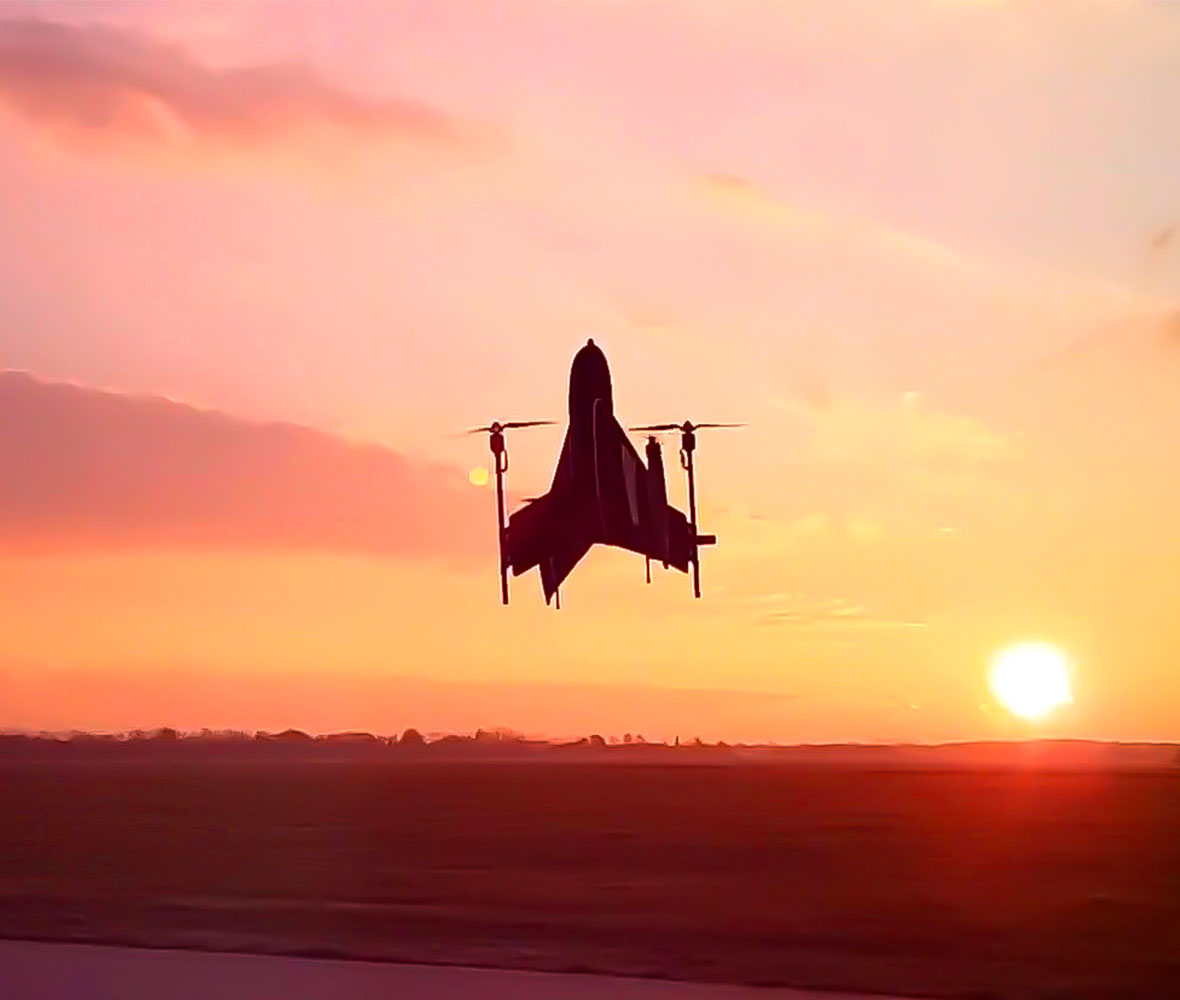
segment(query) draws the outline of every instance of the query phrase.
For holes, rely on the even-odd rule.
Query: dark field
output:
[[[1180,775],[1165,773],[922,772],[750,765],[676,766],[569,763],[78,763],[29,761],[0,763],[0,935],[609,972],[691,979],[856,989],[950,997],[1157,998],[1180,995]]]

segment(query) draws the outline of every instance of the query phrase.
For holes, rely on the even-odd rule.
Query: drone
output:
[[[629,550],[645,557],[646,580],[650,584],[652,561],[692,575],[694,597],[701,598],[699,547],[716,544],[716,535],[698,533],[694,456],[697,430],[736,427],[744,425],[688,422],[642,425],[629,430],[647,434],[644,464],[614,415],[610,371],[603,351],[591,339],[574,355],[569,382],[569,423],[549,492],[529,500],[506,519],[504,478],[509,466],[505,431],[550,425],[555,421],[496,421],[467,433],[488,433],[495,477],[501,601],[509,604],[508,577],[538,567],[546,603],[560,607],[559,587],[595,543]],[[667,432],[680,433],[680,463],[687,476],[688,515],[668,504],[661,445],[658,435]]]

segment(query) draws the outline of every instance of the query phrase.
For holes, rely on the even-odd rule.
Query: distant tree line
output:
[[[425,735],[415,727],[406,728],[400,735],[381,736],[359,730],[316,735],[292,728],[277,732],[226,729],[183,732],[170,726],[113,733],[70,732],[66,733],[0,733],[0,757],[70,754],[99,757],[266,754],[292,756],[363,756],[416,753],[445,754],[505,754],[568,750],[610,751],[615,750],[666,747],[663,743],[648,743],[640,734],[605,737],[599,734],[565,740],[534,739],[503,727],[476,730],[473,734],[433,733]],[[705,747],[698,739],[693,745]]]
[[[325,759],[514,759],[545,754],[574,759],[667,759],[686,763],[698,760],[770,760],[792,764],[910,768],[914,767],[1058,769],[1104,771],[1112,769],[1180,769],[1180,751],[1176,744],[1073,740],[989,741],[935,745],[907,744],[745,744],[707,743],[699,738],[651,743],[636,733],[605,737],[599,734],[564,740],[533,739],[502,727],[475,730],[472,734],[425,733],[411,726],[398,735],[383,736],[355,731],[316,735],[292,728],[278,732],[204,729],[185,733],[169,727],[114,733],[0,733],[0,759],[57,759],[68,758],[112,760],[230,759],[251,758],[290,760]]]

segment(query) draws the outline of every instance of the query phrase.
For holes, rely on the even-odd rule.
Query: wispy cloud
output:
[[[0,495],[0,548],[68,550],[132,547],[315,549],[406,557],[431,557],[467,564],[486,552],[484,496],[468,486],[463,476],[444,466],[412,461],[385,448],[357,444],[291,424],[255,424],[158,398],[125,396],[71,385],[45,384],[19,372],[0,372],[0,461],[6,484]]]
[[[1012,458],[1019,452],[1015,439],[972,415],[941,410],[929,405],[919,392],[910,390],[891,400],[825,396],[818,403],[802,392],[769,398],[767,405],[807,421],[814,453],[822,459],[835,462],[864,461],[896,467],[918,466],[944,468],[953,465],[979,465]]]
[[[780,196],[755,181],[734,174],[716,173],[700,179],[700,188],[704,195],[717,209],[748,221],[800,233],[814,239],[849,244],[858,243],[886,253],[903,255],[926,265],[977,275],[979,271],[977,264],[936,240],[870,219],[813,208]]]
[[[796,594],[784,593],[768,595],[759,599],[759,603],[772,606],[759,617],[762,624],[786,626],[817,631],[834,631],[880,629],[923,629],[928,624],[922,620],[880,617],[872,614],[864,607],[843,597],[827,598],[814,598]]]
[[[116,666],[101,671],[56,669],[22,672],[0,659],[0,676],[8,718],[22,717],[30,727],[67,728],[87,719],[103,719],[103,725],[116,730],[169,724],[185,730],[211,727],[281,730],[293,726],[317,732],[359,728],[385,734],[411,725],[430,730],[465,733],[502,726],[528,735],[558,738],[630,731],[657,740],[699,735],[709,740],[736,734],[753,740],[780,738],[795,719],[796,694],[767,691],[660,687],[634,684],[456,682],[412,677],[330,672],[287,673],[279,685],[267,674],[198,672],[179,663],[148,671]]]
[[[370,97],[349,93],[320,78],[309,68],[293,64],[265,64],[222,70],[207,68],[181,48],[132,31],[97,25],[76,26],[47,20],[0,20],[0,102],[22,119],[88,137],[130,140],[163,146],[210,144],[241,148],[285,143],[307,131],[327,128],[357,136],[396,139],[431,145],[455,143],[463,136],[460,125],[436,108],[399,97]]]
[[[1113,355],[1120,359],[1125,358],[1129,352],[1152,353],[1158,350],[1173,351],[1180,343],[1180,305],[1166,309],[1156,310],[1146,315],[1139,314],[1103,324],[1047,355],[1029,367],[1024,374],[1036,376],[1055,371],[1069,371],[1085,365],[1109,366]]]

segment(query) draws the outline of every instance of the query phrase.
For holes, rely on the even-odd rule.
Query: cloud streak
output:
[[[920,620],[882,618],[873,616],[864,607],[844,598],[819,599],[789,594],[773,594],[762,600],[775,605],[774,609],[763,614],[760,619],[763,624],[786,626],[813,631],[826,632],[852,630],[924,629],[928,624]]]
[[[74,550],[140,547],[309,549],[415,558],[436,558],[463,565],[487,554],[485,497],[447,466],[416,462],[381,447],[355,444],[305,427],[287,424],[255,424],[158,398],[124,396],[71,385],[45,384],[19,372],[0,374],[0,464],[6,485],[0,493],[0,548],[11,550]]]
[[[1158,351],[1171,352],[1180,344],[1180,307],[1173,305],[1146,315],[1127,316],[1105,324],[1075,339],[1042,358],[1028,368],[1024,374],[1037,377],[1054,371],[1076,370],[1089,364],[1100,368],[1109,367],[1112,361],[1136,352],[1149,358]]]
[[[154,145],[212,144],[232,148],[249,148],[289,142],[301,134],[326,128],[358,137],[401,140],[429,146],[447,145],[460,141],[462,129],[445,114],[429,106],[400,98],[369,99],[337,88],[300,65],[267,64],[223,70],[204,67],[179,46],[164,44],[139,33],[98,25],[76,26],[42,20],[0,20],[0,101],[21,119],[84,136],[136,140]]]
[[[267,676],[197,671],[174,663],[147,670],[112,668],[101,671],[49,668],[30,675],[0,660],[0,684],[9,718],[24,717],[31,728],[67,729],[84,720],[105,720],[103,727],[119,730],[168,724],[189,730],[206,727],[280,731],[293,726],[318,733],[358,728],[377,733],[395,733],[408,726],[461,734],[501,726],[530,735],[562,739],[591,733],[620,734],[628,730],[654,740],[696,736],[711,740],[735,735],[754,740],[781,738],[786,719],[797,720],[797,695],[767,691],[659,687],[634,684],[455,682],[403,676],[368,676],[336,671],[287,674],[280,685]],[[128,690],[135,690],[135,700],[125,697]]]
[[[734,217],[817,240],[826,240],[835,245],[864,245],[886,254],[897,254],[933,268],[940,268],[978,277],[979,269],[975,263],[938,241],[865,218],[814,209],[779,197],[752,180],[734,174],[716,173],[700,179],[700,189],[711,204]]]

